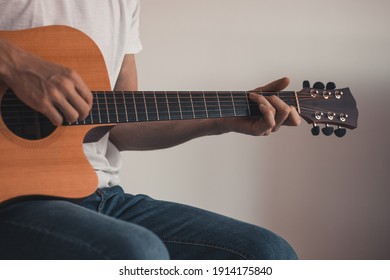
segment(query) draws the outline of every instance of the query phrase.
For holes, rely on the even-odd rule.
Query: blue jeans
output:
[[[180,204],[156,200],[144,195],[132,195],[124,193],[120,186],[98,190],[78,204],[65,200],[51,198],[29,199],[17,202],[0,204],[0,259],[297,259],[296,254],[288,243],[280,237],[265,229],[200,209]]]

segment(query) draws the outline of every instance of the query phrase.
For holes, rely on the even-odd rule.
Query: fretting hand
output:
[[[288,105],[275,95],[266,97],[260,94],[250,93],[249,98],[254,102],[259,105],[259,109],[262,114],[262,118],[236,118],[224,120],[224,125],[227,130],[250,135],[261,136],[269,135],[271,132],[275,132],[279,129],[281,125],[296,126],[301,123],[301,119],[298,113],[294,107]],[[289,84],[289,78],[282,78],[266,85],[255,89],[255,91],[270,92],[276,92],[285,89]]]

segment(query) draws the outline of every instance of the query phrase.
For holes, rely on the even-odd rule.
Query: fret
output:
[[[148,109],[146,104],[145,93],[146,92],[142,92],[143,99],[144,103],[143,103],[144,105],[146,117],[146,120],[149,121]]]
[[[179,101],[182,114],[182,119],[193,119],[194,117],[193,105],[192,107],[190,92],[178,92],[179,97]]]
[[[170,121],[171,120],[171,116],[169,103],[168,96],[167,92],[164,92],[167,106],[168,117]]]
[[[135,93],[127,91],[125,92],[124,93],[124,97],[126,109],[126,115],[128,119],[128,121],[133,122],[137,122],[138,120],[137,112],[135,107],[135,103],[134,94]]]
[[[100,106],[98,100],[99,96],[98,92],[95,97],[95,99],[97,106],[97,110],[98,122],[101,123],[102,123],[101,119]]]
[[[222,114],[220,101],[218,92],[216,92],[216,96],[218,104],[219,114],[220,117],[222,117]]]
[[[169,120],[170,118],[168,107],[167,98],[165,92],[158,91],[156,92],[155,93],[156,103],[158,110],[158,116],[159,120]]]
[[[251,116],[251,108],[250,108],[248,95],[246,95],[245,98],[248,110],[248,115]]]
[[[97,100],[99,111],[99,119],[100,123],[104,123],[104,124],[109,122],[108,115],[107,104],[104,92],[99,92],[99,94],[97,94]]]
[[[160,120],[158,107],[157,104],[156,94],[154,90],[153,92],[155,105],[157,116],[157,120]]]
[[[114,92],[114,98],[116,106],[117,115],[117,119],[118,123],[123,123],[128,121],[125,104],[123,93],[122,91],[116,91],[118,92]]]
[[[233,107],[234,116],[237,116],[236,110],[235,105],[236,107],[234,100],[232,91],[230,91],[230,95]]]
[[[299,104],[298,95],[296,91],[294,91],[295,104],[295,108],[296,108],[298,113],[301,114],[300,106]]]
[[[234,110],[236,114],[236,116],[248,116],[249,114],[249,109],[247,97],[247,94],[242,92],[232,92],[232,97],[234,105]]]
[[[122,93],[123,107],[125,114],[125,118],[126,122],[129,122],[129,119],[127,107],[125,98],[125,94],[123,90],[121,93]]]
[[[192,93],[190,92],[189,91],[191,106],[193,114],[193,118],[195,119],[196,118],[195,113],[193,101]]]
[[[108,114],[108,122],[111,123],[115,123],[117,122],[116,115],[117,117],[115,105],[114,94],[111,92],[107,92],[105,91],[104,93],[106,101],[106,105]]]
[[[154,121],[158,120],[158,116],[155,101],[155,96],[154,92],[144,92],[145,108],[146,108],[147,116],[148,121]]]
[[[91,109],[88,117],[90,124],[94,124],[94,116],[97,110],[96,99],[96,92],[92,92],[93,97],[92,102],[92,107]]]
[[[206,92],[202,91],[203,100],[205,107],[206,117],[209,118],[208,108],[207,107],[205,93]]]
[[[144,95],[140,92],[133,92],[135,106],[137,114],[137,121],[147,121],[147,117],[145,104]]]
[[[178,97],[176,92],[167,92],[167,97],[170,115],[170,119],[175,120],[182,119],[181,116],[180,112],[179,103]]]
[[[229,92],[217,92],[217,94],[221,110],[221,117],[231,117],[236,116],[234,109],[234,107],[232,101],[231,93]]]
[[[107,121],[108,123],[112,122],[110,120],[109,110],[107,102],[107,96],[105,91],[103,92],[104,100],[104,104],[106,109]]]
[[[116,98],[117,93],[115,92],[111,95],[113,95],[114,102],[114,106],[116,115],[116,119],[117,121],[115,122],[119,123],[120,122],[119,117],[118,111],[118,107],[119,103],[118,105]]]
[[[180,119],[183,119],[183,115],[181,105],[180,97],[178,92],[176,92],[177,97],[178,101],[180,115]]]
[[[139,121],[137,109],[137,106],[135,98],[135,92],[131,92],[133,104],[134,105],[134,109],[137,123]]]
[[[215,92],[204,92],[205,99],[206,103],[207,113],[208,111],[208,118],[215,118],[220,117],[221,113],[218,103],[218,101],[217,96]]]
[[[193,105],[195,118],[203,119],[208,117],[207,114],[206,105],[204,96],[203,92],[191,92],[191,98]]]

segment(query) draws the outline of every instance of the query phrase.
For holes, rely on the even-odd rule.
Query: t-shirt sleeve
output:
[[[142,49],[142,45],[140,40],[139,29],[140,7],[140,2],[139,0],[137,1],[130,1],[134,4],[130,7],[131,11],[129,12],[130,20],[130,25],[128,30],[126,47],[125,52],[125,53],[130,54],[134,54],[139,53]]]

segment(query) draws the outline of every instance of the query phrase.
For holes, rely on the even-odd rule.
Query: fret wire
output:
[[[233,94],[231,90],[230,92],[231,100],[232,100],[233,108],[234,116],[237,116],[235,107],[235,103],[233,98]]]
[[[206,100],[204,91],[202,91],[204,103],[205,105],[206,117],[209,118],[208,110]]]
[[[176,96],[177,94],[179,108],[180,114],[180,118],[183,119],[182,109],[181,106],[181,102],[180,98],[179,93],[180,92],[176,91]]]
[[[116,115],[117,123],[119,123],[118,111],[116,99],[116,94],[115,93],[113,94],[114,102],[115,111]]]
[[[189,93],[190,95],[190,99],[192,111],[193,116],[194,120],[196,118],[195,115],[194,107],[192,95],[192,94],[191,90]]]
[[[301,112],[300,107],[298,99],[298,96],[296,91],[294,91],[295,102],[297,111],[300,115]]]
[[[156,92],[154,91],[153,91],[155,103],[156,110],[157,116],[157,120],[160,120],[159,111],[157,104]]]
[[[126,117],[126,122],[130,121],[129,120],[128,115],[126,102],[125,97],[124,91],[122,91],[122,96],[124,104],[125,113]]]
[[[96,99],[97,100],[98,110],[99,123],[101,124],[102,122],[101,118],[101,114],[99,100],[98,95]]]
[[[95,100],[95,99],[93,96],[92,103],[93,101],[92,108],[91,109],[88,117],[90,118],[90,123],[93,124],[94,123],[93,120],[93,111]]]
[[[146,116],[146,120],[149,121],[149,118],[148,109],[146,105],[146,102],[145,93],[143,90],[142,92],[144,103],[145,110]]]
[[[137,105],[136,104],[134,92],[132,92],[132,96],[134,105],[136,120],[138,122],[139,121],[137,109]]]
[[[107,115],[108,119],[108,123],[112,122],[110,120],[110,119],[108,107],[107,100],[106,91],[104,91],[104,95],[106,108]]]
[[[220,117],[222,117],[221,105],[220,104],[219,96],[218,92],[216,92],[216,96],[218,104]]]
[[[248,96],[246,94],[245,99],[247,104],[248,110],[248,115],[251,116],[251,112],[249,104]]]
[[[166,90],[165,93],[164,91],[167,105],[168,112],[169,120],[171,120],[171,115],[170,110],[171,112],[170,108],[167,95],[167,94]]]
[[[155,96],[157,101],[157,105],[156,103],[159,113],[159,119],[162,120],[168,120],[169,118],[168,111],[168,107],[167,100],[165,94],[166,93],[159,91],[161,92],[154,92],[156,93]]]

